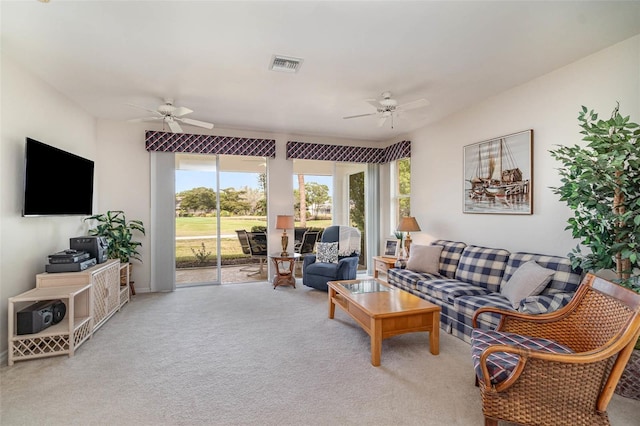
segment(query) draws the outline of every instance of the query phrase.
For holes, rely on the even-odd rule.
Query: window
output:
[[[392,213],[391,215],[392,225],[393,230],[402,217],[411,216],[410,206],[411,184],[411,167],[410,158],[403,158],[392,163],[392,192],[391,196],[392,200]]]

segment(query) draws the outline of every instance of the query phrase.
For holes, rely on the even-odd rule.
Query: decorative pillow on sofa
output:
[[[317,256],[316,261],[323,263],[338,263],[338,242],[324,243],[326,242],[321,242],[316,244]]]
[[[406,268],[416,272],[421,272],[435,274],[439,274],[439,265],[440,257],[443,247],[435,245],[428,245],[430,246],[413,244],[410,248],[410,254]]]
[[[500,288],[500,293],[509,300],[513,308],[517,310],[521,301],[529,296],[539,295],[550,281],[555,272],[554,270],[544,268],[533,261],[528,261],[520,266],[506,283]]]

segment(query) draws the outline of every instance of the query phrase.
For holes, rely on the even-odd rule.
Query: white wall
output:
[[[0,205],[0,353],[7,350],[7,299],[35,287],[35,275],[44,271],[48,254],[69,248],[69,238],[80,235],[86,235],[88,226],[80,216],[66,217],[21,217],[24,170],[24,155],[25,137],[31,137],[42,142],[96,161],[95,120],[76,105],[31,74],[3,54],[1,60],[1,79],[2,95],[1,100],[0,175],[1,182]],[[55,191],[55,176],[51,176],[52,191]],[[100,163],[96,162],[96,167],[100,169]]]
[[[640,122],[640,36],[636,36],[577,62],[506,92],[409,135],[412,145],[412,211],[424,232],[412,234],[414,242],[427,242],[435,238],[451,239],[479,245],[505,248],[511,251],[531,251],[565,256],[577,243],[565,228],[570,211],[549,188],[561,184],[556,168],[560,165],[552,159],[548,151],[558,144],[567,145],[582,143],[577,120],[578,112],[582,104],[599,112],[602,118],[608,118],[616,104],[620,100],[620,112],[635,122]],[[528,129],[534,129],[533,215],[519,216],[515,215],[462,214],[463,173],[462,162],[463,146]]]

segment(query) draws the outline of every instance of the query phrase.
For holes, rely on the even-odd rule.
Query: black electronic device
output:
[[[90,254],[85,251],[70,249],[68,249],[48,256],[49,264],[68,263],[76,263],[90,258]]]
[[[68,263],[61,263],[49,264],[45,265],[45,270],[49,273],[72,272],[77,272],[82,271],[92,266],[96,265],[96,258],[91,258],[80,262]]]
[[[48,327],[61,321],[66,314],[66,305],[60,300],[49,300],[38,302],[28,306],[17,312],[16,317],[17,335],[32,334],[40,332]]]
[[[26,138],[25,151],[25,168],[24,183],[23,216],[74,215],[92,215],[93,200],[94,162],[76,155],[48,145],[30,138]]]
[[[88,252],[92,258],[95,258],[98,264],[103,263],[107,261],[108,242],[105,237],[97,236],[82,236],[80,237],[76,237],[70,238],[70,248],[76,250],[80,250]]]

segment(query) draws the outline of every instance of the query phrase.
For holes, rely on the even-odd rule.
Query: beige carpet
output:
[[[381,367],[371,367],[369,338],[349,317],[338,309],[335,320],[327,319],[327,294],[301,286],[272,288],[265,282],[231,285],[184,288],[172,293],[138,295],[81,347],[73,358],[59,357],[21,362],[0,368],[1,401],[0,424],[5,425],[113,425],[117,424],[226,425],[479,425],[483,423],[479,393],[474,385],[468,345],[456,338],[441,333],[440,356],[429,354],[427,333],[398,336],[383,341]],[[614,425],[637,425],[640,417],[640,402],[615,396],[608,409]]]

